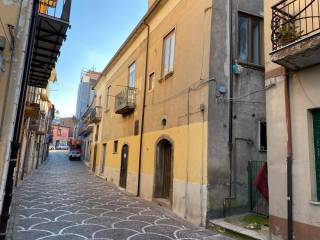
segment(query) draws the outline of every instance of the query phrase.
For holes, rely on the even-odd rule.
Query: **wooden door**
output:
[[[119,182],[120,187],[125,188],[126,188],[127,183],[127,179],[128,161],[128,145],[124,145],[122,149],[121,156],[121,161],[120,178],[120,184]]]
[[[155,180],[155,188],[154,197],[157,198],[161,198],[165,199],[170,200],[171,196],[172,186],[173,177],[172,176],[172,147],[171,143],[167,140],[164,140],[160,141],[157,147],[156,173]]]

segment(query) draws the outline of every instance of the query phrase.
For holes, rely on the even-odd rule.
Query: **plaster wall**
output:
[[[0,27],[0,36],[6,36],[8,39],[3,53],[4,59],[4,64],[0,72],[0,83],[2,87],[0,89],[0,130],[0,171],[1,175],[0,194],[0,207],[2,210],[2,202],[4,191],[5,183],[7,176],[7,172],[10,150],[10,143],[12,139],[15,119],[18,102],[20,91],[20,86],[22,78],[22,74],[24,67],[25,54],[28,37],[32,6],[33,1],[27,0],[23,1],[13,0],[0,0],[0,12],[5,28]],[[14,32],[16,46],[13,52],[12,62],[11,60],[10,39],[10,34],[7,28],[6,29],[7,24],[14,26],[13,34]],[[12,63],[11,68],[10,67],[10,62]]]
[[[320,83],[319,79],[320,69],[319,65],[302,70],[289,73],[290,97],[292,124],[293,152],[293,210],[294,232],[295,239],[317,239],[320,231],[320,211],[319,204],[316,200],[315,163],[313,132],[311,110],[320,107],[320,100],[319,95]],[[269,185],[271,225],[272,233],[272,239],[286,239],[287,223],[287,182],[286,178],[287,172],[286,162],[287,150],[287,137],[284,95],[284,78],[285,71],[281,66],[271,62],[271,58],[269,54],[273,51],[270,39],[271,33],[270,23],[272,17],[271,6],[277,3],[277,0],[271,1],[265,1],[265,39],[266,85],[275,84],[275,87],[267,91],[268,145]]]
[[[209,91],[208,143],[208,217],[213,218],[222,217],[224,210],[229,214],[239,213],[244,212],[249,210],[248,200],[248,173],[247,169],[249,161],[266,161],[266,152],[260,152],[258,144],[259,140],[258,127],[259,121],[265,121],[265,109],[264,72],[263,59],[260,65],[255,65],[248,62],[239,62],[238,57],[238,13],[240,12],[263,18],[263,1],[233,1],[232,18],[232,33],[230,33],[230,24],[229,1],[219,0],[213,0],[213,7],[211,36],[210,71],[210,77],[216,80],[210,84]],[[232,35],[232,45],[233,63],[237,61],[242,68],[240,75],[233,74],[233,88],[230,90],[230,39]],[[233,107],[232,124],[232,142],[229,142],[229,107],[231,103]],[[229,148],[232,144],[232,169],[230,171]],[[227,89],[226,94],[220,94],[218,90],[221,86]],[[224,209],[223,203],[226,201],[230,208]],[[232,200],[225,199],[231,196]],[[231,177],[231,188],[230,185],[230,175]],[[229,98],[233,96],[232,100]]]

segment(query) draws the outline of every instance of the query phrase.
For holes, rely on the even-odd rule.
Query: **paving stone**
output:
[[[132,230],[126,229],[109,229],[105,230],[102,230],[97,232],[93,235],[95,239],[98,238],[108,238],[118,240],[125,240],[131,236],[132,236],[138,233],[137,232]]]
[[[91,218],[84,221],[83,222],[83,223],[88,224],[95,224],[103,226],[107,228],[112,228],[112,225],[117,222],[122,221],[122,220],[118,218],[106,217],[94,217],[96,218]]]
[[[173,238],[175,237],[175,232],[181,229],[177,227],[168,225],[152,225],[154,226],[149,226],[144,228],[144,231],[147,232],[155,233],[161,235],[162,235]]]
[[[54,221],[55,219],[70,213],[71,212],[59,210],[52,210],[54,211],[49,211],[33,214],[32,213],[32,217],[37,217],[49,219],[49,220]]]
[[[14,234],[14,240],[28,240],[39,239],[48,236],[53,235],[49,232],[36,230],[29,230],[25,231],[20,231]]]
[[[137,231],[137,232],[141,232],[143,228],[150,225],[150,224],[146,222],[130,220],[125,220],[127,221],[122,221],[118,222],[113,225],[114,228],[124,228]]]
[[[170,240],[173,239],[166,236],[156,234],[152,233],[147,233],[143,234],[139,234],[132,237],[131,240]]]
[[[48,236],[50,237],[41,238],[41,240],[86,240],[87,238],[77,235],[69,234],[64,234],[65,235]]]
[[[45,223],[50,222],[50,220],[42,218],[25,218],[23,219],[18,219],[17,221],[17,225],[23,229],[26,230],[30,228],[31,226],[41,223]]]
[[[16,209],[14,219],[13,240],[114,240],[126,239],[131,240],[166,240],[170,239],[191,240],[197,239],[206,240],[223,240],[228,239],[197,227],[154,205],[127,194],[101,179],[94,177],[88,170],[82,162],[69,161],[66,154],[59,152],[50,153],[50,159],[28,177],[16,191],[14,197]]]
[[[52,222],[42,223],[34,225],[33,225],[31,229],[39,230],[43,230],[52,232],[53,234],[57,234],[63,229],[72,225],[73,223],[68,222],[56,221],[57,222]]]
[[[103,226],[91,224],[84,224],[82,225],[77,225],[68,227],[61,231],[63,232],[60,233],[64,234],[66,233],[75,234],[89,238],[90,238],[94,235],[93,234],[101,230],[105,229]]]

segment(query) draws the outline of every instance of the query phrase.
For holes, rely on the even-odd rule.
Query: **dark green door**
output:
[[[320,110],[316,110],[314,111],[313,112],[313,120],[314,134],[314,138],[315,156],[315,164],[317,187],[317,197],[320,202]]]

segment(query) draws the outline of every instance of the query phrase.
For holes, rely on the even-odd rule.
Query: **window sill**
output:
[[[168,79],[174,75],[174,71],[171,71],[169,72],[163,76],[163,77],[159,79],[159,82],[161,82]]]
[[[310,204],[316,206],[320,206],[320,202],[318,201],[309,201]]]
[[[248,62],[243,62],[245,61],[238,60],[238,64],[244,67],[253,69],[261,71],[264,71],[265,69],[264,65],[256,64]]]
[[[110,110],[110,108],[108,108],[103,112],[108,113]]]

